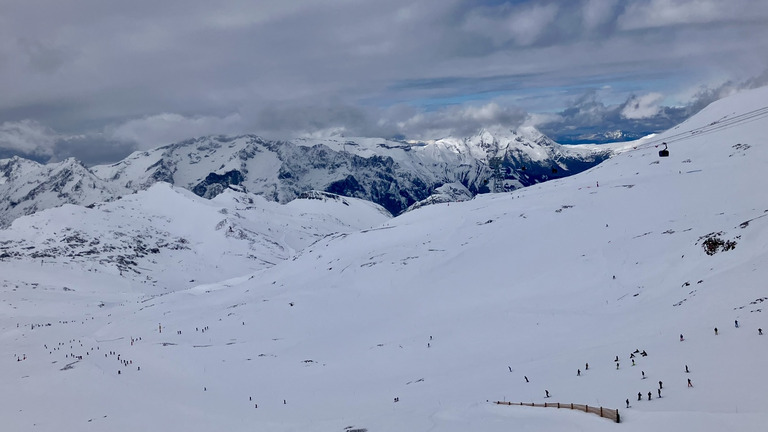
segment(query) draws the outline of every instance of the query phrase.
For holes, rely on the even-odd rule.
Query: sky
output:
[[[0,157],[20,155],[44,162],[75,157],[88,164],[115,162],[132,152],[203,135],[253,133],[270,138],[339,135],[432,139],[450,135],[468,135],[485,126],[533,124],[555,138],[620,129],[640,133],[668,128],[712,101],[741,89],[768,85],[768,3],[763,0],[540,0],[536,1],[388,0],[261,0],[183,0],[111,2],[100,0],[1,0],[0,5]]]

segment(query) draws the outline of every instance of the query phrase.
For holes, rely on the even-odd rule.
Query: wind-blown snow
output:
[[[768,204],[765,200],[768,116],[759,117],[670,142],[670,157],[660,159],[654,143],[638,142],[590,171],[505,194],[481,195],[470,201],[426,206],[389,220],[376,208],[325,198],[281,206],[234,191],[208,202],[166,185],[88,210],[71,206],[19,219],[0,235],[0,272],[0,340],[5,348],[0,376],[0,413],[8,430],[147,430],[392,431],[695,430],[705,432],[726,430],[763,431],[768,420],[767,336],[758,336],[758,328],[768,329],[765,311],[768,246]],[[117,229],[146,235],[145,242],[182,237],[196,247],[193,252],[166,247],[137,265],[142,277],[119,275],[112,264],[60,255],[40,263],[24,247],[58,244],[68,226],[118,246]],[[721,100],[684,124],[653,139],[661,139],[758,109],[768,100],[768,87]],[[577,411],[493,405],[496,401],[577,403],[619,409],[623,425]],[[734,249],[705,253],[706,238],[736,243]],[[276,261],[268,266],[247,262],[244,253]],[[227,237],[228,225],[248,233],[244,238]],[[648,351],[633,367],[629,355],[636,349]],[[172,287],[162,285],[193,278],[197,280]],[[657,398],[658,381],[663,381],[662,399]]]

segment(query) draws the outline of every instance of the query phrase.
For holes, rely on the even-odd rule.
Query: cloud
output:
[[[188,138],[209,135],[237,133],[242,127],[242,119],[239,114],[232,114],[225,117],[205,116],[187,117],[179,114],[169,113],[164,113],[137,119],[132,119],[113,127],[108,127],[106,133],[111,139],[116,141],[136,143],[139,149],[147,149],[184,140]]]
[[[621,111],[621,116],[627,119],[642,119],[652,117],[658,114],[661,109],[659,103],[663,100],[664,96],[659,93],[651,93],[644,95],[631,97],[624,105]]]
[[[720,21],[737,20],[748,20],[749,16],[745,12],[761,14],[766,14],[766,7],[764,2],[749,0],[733,0],[726,2],[719,0],[652,0],[632,2],[618,20],[619,27],[626,30],[711,23]],[[739,7],[747,7],[740,11]]]
[[[466,136],[471,135],[481,129],[496,126],[515,128],[523,124],[527,117],[527,113],[522,109],[515,107],[506,107],[492,102],[487,104],[474,106],[453,106],[437,111],[416,113],[407,118],[394,122],[399,134],[405,137],[417,139],[433,139],[446,136]]]
[[[604,25],[610,21],[614,16],[617,3],[617,0],[588,0],[584,2],[582,10],[582,18],[584,26],[588,31]]]
[[[31,157],[35,159],[46,158],[52,156],[54,146],[59,137],[54,131],[33,120],[27,119],[15,122],[5,122],[0,125],[0,148],[8,152],[14,152]]]
[[[701,84],[712,90],[727,80],[737,83],[768,69],[768,3],[763,0],[481,0],[399,0],[377,1],[333,0],[272,0],[168,1],[136,0],[104,7],[100,0],[36,1],[9,0],[12,6],[0,18],[0,124],[33,121],[66,136],[89,137],[81,141],[41,142],[38,154],[58,157],[63,148],[92,160],[119,154],[131,146],[145,148],[198,135],[252,133],[277,137],[317,133],[336,133],[384,136],[470,129],[483,122],[467,114],[495,103],[498,111],[509,110],[510,122],[518,121],[514,112],[557,113],[569,108],[576,98],[595,89],[606,106],[610,125],[626,121],[615,108],[633,95],[664,94],[667,101],[678,95],[694,96]],[[663,106],[656,115],[627,110],[629,116],[650,115],[635,121],[659,120],[667,111]],[[583,105],[579,117],[599,116]],[[86,156],[87,142],[93,145],[94,157]],[[638,105],[653,111],[654,104]]]
[[[525,111],[518,107],[500,105],[494,101],[485,104],[463,105],[452,105],[433,110],[425,110],[406,105],[397,105],[384,109],[359,107],[341,104],[328,104],[319,106],[271,107],[260,112],[254,125],[260,135],[270,138],[289,138],[297,136],[354,136],[419,139],[431,139],[448,135],[463,136],[472,134],[480,129],[498,125],[515,127],[523,123],[527,115]]]
[[[557,5],[553,3],[544,5],[536,4],[513,8],[506,3],[498,7],[477,9],[469,15],[464,25],[464,29],[481,34],[491,39],[498,45],[511,41],[521,46],[526,46],[536,42],[549,25],[554,21],[559,9]]]
[[[48,163],[60,161],[70,157],[75,157],[87,165],[111,162],[124,158],[137,148],[134,144],[111,140],[100,133],[92,133],[81,135],[69,135],[60,133],[33,120],[25,119],[20,121],[0,123],[0,158],[18,155],[42,163]]]

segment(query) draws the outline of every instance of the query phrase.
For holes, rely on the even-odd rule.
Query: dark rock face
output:
[[[365,194],[365,190],[363,188],[355,178],[354,176],[350,175],[342,180],[335,181],[326,187],[325,191],[339,195],[354,197]]]
[[[153,171],[150,177],[152,185],[156,182],[165,182],[173,184],[174,183],[173,172],[173,168],[169,165],[165,159],[160,159],[159,161],[149,167],[146,171]]]
[[[501,167],[503,174],[504,180],[516,180],[520,182],[522,186],[529,186],[546,181],[569,176],[579,173],[599,164],[610,157],[609,153],[596,154],[589,158],[578,158],[566,156],[562,156],[555,160],[533,161],[527,156],[520,154],[508,153],[501,162]]]
[[[240,185],[245,178],[241,172],[237,170],[232,170],[223,174],[209,173],[204,180],[196,185],[192,190],[196,195],[209,199],[214,197],[219,194],[230,185]]]

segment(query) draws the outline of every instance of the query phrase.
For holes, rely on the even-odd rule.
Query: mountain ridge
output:
[[[286,203],[311,190],[320,190],[340,195],[364,199],[381,205],[395,215],[426,199],[442,185],[460,183],[473,194],[515,189],[581,171],[608,158],[611,150],[594,147],[564,147],[531,128],[519,132],[497,127],[494,131],[484,130],[469,138],[445,138],[425,143],[411,143],[375,138],[307,138],[288,141],[272,141],[253,135],[201,137],[133,153],[118,163],[88,167],[73,160],[47,165],[24,164],[28,173],[24,180],[27,188],[15,184],[21,180],[12,167],[21,165],[20,158],[0,161],[0,197],[6,197],[8,203],[0,218],[0,226],[7,226],[16,217],[65,203],[89,205],[146,189],[158,182],[166,182],[188,189],[205,198],[215,197],[231,185],[240,186],[273,201]],[[70,193],[62,193],[60,182],[72,182]],[[48,179],[57,172],[68,178]],[[88,193],[74,193],[81,189],[93,190]],[[46,195],[46,200],[35,199],[40,194]]]

